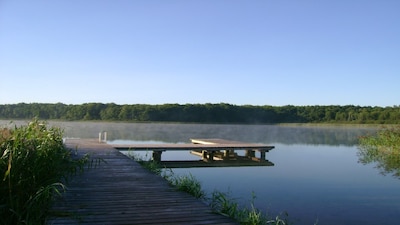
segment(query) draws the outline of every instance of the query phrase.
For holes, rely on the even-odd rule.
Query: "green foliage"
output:
[[[239,206],[237,202],[230,199],[228,194],[218,191],[214,191],[212,194],[210,205],[214,212],[217,212],[221,214],[225,215],[229,217],[233,217],[237,215],[238,215]]]
[[[170,184],[174,186],[179,190],[185,192],[186,192],[199,199],[201,199],[205,197],[205,193],[202,189],[200,182],[191,174],[187,175],[179,176],[168,176],[167,180],[168,180]]]
[[[225,193],[218,191],[213,191],[210,201],[210,205],[213,211],[234,219],[241,224],[248,225],[261,225],[268,224],[283,225],[287,224],[287,221],[282,219],[278,216],[274,218],[269,218],[268,214],[264,213],[257,209],[254,205],[255,196],[253,192],[252,197],[250,203],[250,207],[241,207],[238,202],[233,199],[229,197],[229,193]]]
[[[45,123],[34,120],[25,126],[10,128],[3,128],[0,133],[0,224],[43,224],[53,198],[64,190],[65,186],[59,181],[66,180],[70,175],[74,174],[85,165],[87,158],[77,160],[73,160],[69,150],[63,145],[62,132],[59,128],[52,127],[48,128]]]
[[[280,123],[330,123],[379,124],[400,124],[400,106],[386,107],[363,107],[351,105],[341,106],[336,105],[320,106],[295,106],[291,105],[275,107],[276,106],[257,106],[247,105],[239,106],[225,103],[213,104],[174,104],[152,105],[143,104],[125,105],[119,105],[112,103],[105,104],[101,103],[87,103],[80,105],[66,105],[61,103],[53,104],[44,104],[34,103],[30,104],[21,103],[9,105],[0,105],[0,118],[7,119],[27,119],[35,117],[43,119],[82,120],[132,121],[133,122],[145,122],[149,121],[166,122],[185,122],[208,123]]]
[[[196,178],[190,174],[181,176],[176,176],[171,169],[163,168],[155,161],[150,160],[146,160],[147,156],[142,157],[136,154],[132,153],[128,153],[128,156],[138,162],[143,167],[152,172],[163,177],[165,179],[173,186],[177,188],[177,189],[181,191],[186,192],[197,198],[201,199],[205,197],[205,192],[202,190],[200,182]]]
[[[400,126],[392,127],[384,128],[377,132],[377,134],[363,137],[360,138],[360,144],[358,153],[360,162],[364,164],[375,162],[377,165],[376,167],[380,170],[382,174],[392,174],[395,176],[400,178]]]

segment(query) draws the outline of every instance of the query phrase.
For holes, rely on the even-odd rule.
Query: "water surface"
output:
[[[267,158],[276,165],[271,167],[242,167],[174,169],[174,174],[192,174],[201,182],[204,189],[209,193],[215,190],[230,192],[232,197],[245,204],[251,199],[252,191],[256,196],[255,203],[258,208],[269,212],[274,215],[285,212],[289,214],[288,219],[296,224],[326,224],[398,224],[400,220],[400,179],[389,175],[383,176],[374,164],[363,165],[359,163],[357,143],[358,137],[366,134],[375,132],[376,127],[360,126],[322,126],[300,125],[217,125],[195,124],[122,123],[75,122],[50,122],[65,129],[65,137],[97,138],[100,131],[107,131],[109,141],[114,143],[147,142],[178,143],[188,143],[190,138],[221,138],[272,145],[276,148],[267,153]],[[198,159],[196,157],[184,152],[163,153],[163,160],[173,160]]]

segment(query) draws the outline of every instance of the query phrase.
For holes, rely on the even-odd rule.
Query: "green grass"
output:
[[[170,176],[170,175],[166,178],[170,184],[177,188],[177,189],[181,191],[186,192],[199,199],[204,199],[206,195],[206,193],[202,190],[201,183],[191,174],[187,175],[185,175],[177,176],[176,175]]]
[[[44,224],[49,209],[55,197],[63,192],[65,188],[65,183],[71,175],[73,175],[82,170],[88,159],[88,155],[81,159],[73,159],[70,152],[63,144],[63,134],[61,129],[54,127],[49,128],[45,122],[41,122],[35,120],[26,125],[18,127],[15,124],[12,128],[4,127],[0,131],[0,224]]]
[[[264,225],[268,224],[275,225],[284,225],[288,224],[287,219],[282,219],[278,216],[274,217],[269,216],[267,212],[262,212],[254,206],[255,197],[256,198],[254,193],[252,193],[252,198],[248,207],[241,205],[235,200],[231,198],[229,193],[226,193],[218,191],[214,191],[211,196],[209,203],[213,211],[234,219],[235,220],[244,225]],[[288,215],[287,213],[283,216],[286,218]]]

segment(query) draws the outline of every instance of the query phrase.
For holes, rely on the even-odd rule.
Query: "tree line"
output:
[[[213,104],[209,103],[205,104],[163,104],[159,105],[139,104],[128,104],[120,105],[112,103],[105,103],[66,104],[60,103],[53,104],[41,103],[20,103],[18,104],[8,104],[0,105],[0,119],[28,119],[37,118],[45,120],[68,120],[72,121],[87,120],[119,121],[138,122],[182,122],[205,123],[238,123],[249,124],[298,123],[325,123],[396,124],[400,124],[400,106],[384,107],[359,106],[351,105],[339,106],[341,105],[315,106],[295,106],[291,105],[281,106],[273,106],[235,105],[224,103]]]

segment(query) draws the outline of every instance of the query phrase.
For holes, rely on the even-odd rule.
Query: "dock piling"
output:
[[[107,132],[105,131],[101,132],[99,132],[99,143],[103,143],[102,142],[106,143],[107,141]],[[104,140],[103,138],[104,135]]]

